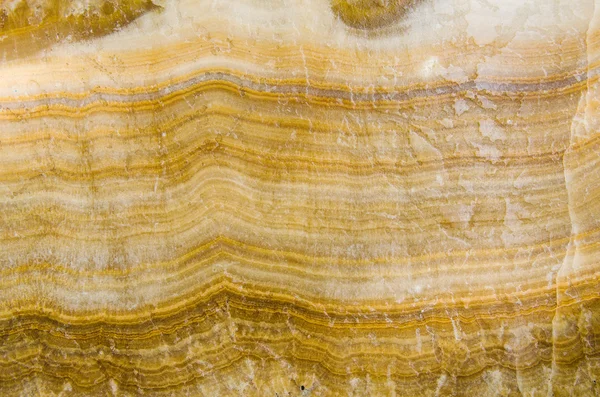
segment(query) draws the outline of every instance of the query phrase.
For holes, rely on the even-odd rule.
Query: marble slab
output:
[[[0,396],[600,396],[600,17],[600,0],[0,0]]]

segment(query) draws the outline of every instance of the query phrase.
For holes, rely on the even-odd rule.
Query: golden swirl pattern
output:
[[[532,0],[523,4],[503,1],[239,0],[86,1],[80,2],[18,0],[0,3],[0,298],[0,396],[597,396],[600,392],[600,131],[600,7],[590,0]]]

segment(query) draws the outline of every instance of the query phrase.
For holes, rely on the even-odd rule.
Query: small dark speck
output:
[[[305,390],[305,386],[303,384],[301,387],[301,390]]]

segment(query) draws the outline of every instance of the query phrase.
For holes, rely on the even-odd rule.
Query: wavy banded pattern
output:
[[[1,396],[218,395],[594,396],[600,380],[600,137],[597,120],[600,60],[599,6],[588,0],[533,0],[522,7],[502,1],[370,1],[282,0],[277,2],[176,0],[156,2],[90,2],[73,26],[74,14],[49,1],[31,19],[31,1],[0,5],[0,47],[4,60],[0,65],[0,392]],[[98,35],[79,31],[95,24],[103,27]],[[103,18],[82,18],[103,11]]]

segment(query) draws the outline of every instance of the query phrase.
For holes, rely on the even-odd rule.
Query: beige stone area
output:
[[[0,0],[0,396],[600,396],[600,29],[600,0]]]

